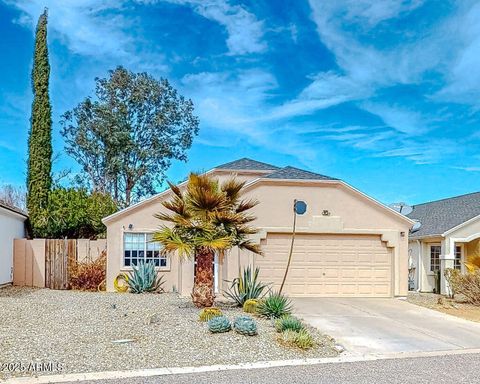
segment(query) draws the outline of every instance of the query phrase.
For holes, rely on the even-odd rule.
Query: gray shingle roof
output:
[[[270,179],[292,179],[325,180],[339,180],[334,178],[320,174],[289,166],[287,166],[276,171],[264,177]]]
[[[247,158],[244,158],[237,160],[220,165],[214,168],[221,169],[245,170],[275,170],[279,169],[279,167]]]
[[[440,200],[421,204],[413,206],[413,211],[407,215],[409,218],[420,221],[422,225],[419,229],[411,234],[411,237],[419,237],[433,235],[439,235],[479,215],[480,215],[480,192],[468,194]]]

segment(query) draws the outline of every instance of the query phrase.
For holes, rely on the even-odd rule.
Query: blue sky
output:
[[[54,130],[55,171],[70,168],[75,172],[79,168],[64,153],[58,123],[61,114],[92,93],[96,75],[101,77],[118,65],[168,78],[186,97],[192,98],[200,119],[200,133],[190,151],[188,164],[175,163],[168,172],[169,178],[178,182],[190,170],[203,170],[236,158],[248,157],[280,165],[292,165],[340,178],[385,203],[403,200],[414,203],[480,190],[480,111],[480,3],[475,1],[371,0],[273,0],[269,1],[187,0],[79,0],[73,1],[51,0],[0,0],[0,53],[0,162],[4,165],[0,171],[0,183],[24,184],[26,154],[31,100],[30,75],[32,60],[34,26],[44,6],[49,7],[49,40]]]

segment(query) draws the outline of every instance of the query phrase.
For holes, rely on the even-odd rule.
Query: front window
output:
[[[152,242],[152,234],[148,233],[124,233],[124,267],[136,266],[140,260],[147,262],[153,262],[156,267],[167,267],[167,260],[166,256],[160,253],[160,244],[157,242]]]
[[[439,245],[431,245],[430,248],[430,271],[433,272],[439,270],[440,270],[440,262],[441,246]]]
[[[455,246],[455,250],[454,267],[456,269],[461,270],[462,256],[462,246]]]

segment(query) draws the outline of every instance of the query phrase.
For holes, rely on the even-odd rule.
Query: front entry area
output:
[[[392,249],[387,247],[380,237],[375,235],[338,235],[316,234],[296,234],[291,265],[285,285],[284,292],[292,296],[305,297],[392,297]],[[291,234],[279,233],[269,233],[261,245],[264,255],[255,257],[255,266],[260,268],[260,281],[273,283],[275,289],[279,289],[285,270],[290,248]]]

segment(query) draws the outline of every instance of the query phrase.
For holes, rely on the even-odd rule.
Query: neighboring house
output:
[[[455,268],[465,272],[464,264],[468,256],[479,254],[480,224],[480,193],[478,192],[417,205],[413,207],[413,211],[406,216],[420,222],[420,228],[410,234],[409,250],[412,275],[413,289],[428,292],[436,291],[435,277],[436,271],[440,271],[440,293],[448,293],[448,287],[444,275],[445,268]]]
[[[13,254],[14,238],[21,238],[25,237],[25,223],[27,216],[25,212],[0,202],[0,285],[11,283],[13,279]]]
[[[357,190],[341,180],[292,167],[281,168],[249,159],[242,159],[215,167],[207,173],[221,180],[225,180],[233,176],[246,181],[245,198],[257,198],[261,202],[252,212],[258,219],[253,223],[262,230],[253,239],[261,243],[264,256],[259,256],[233,248],[221,261],[218,257],[215,264],[215,288],[218,293],[227,287],[226,281],[237,277],[240,268],[248,264],[259,267],[261,281],[273,283],[277,290],[285,270],[291,241],[294,199],[303,200],[307,205],[307,212],[297,218],[297,231],[291,267],[284,290],[292,296],[390,297],[407,295],[408,274],[408,234],[413,221]],[[108,258],[107,265],[107,289],[112,291],[114,278],[121,272],[128,271],[139,260],[153,260],[165,276],[167,289],[175,289],[184,295],[189,295],[192,289],[194,269],[192,261],[180,263],[176,257],[163,257],[159,251],[161,245],[149,242],[151,235],[162,223],[152,215],[165,210],[161,203],[172,196],[168,190],[107,217],[103,221],[107,227]]]

